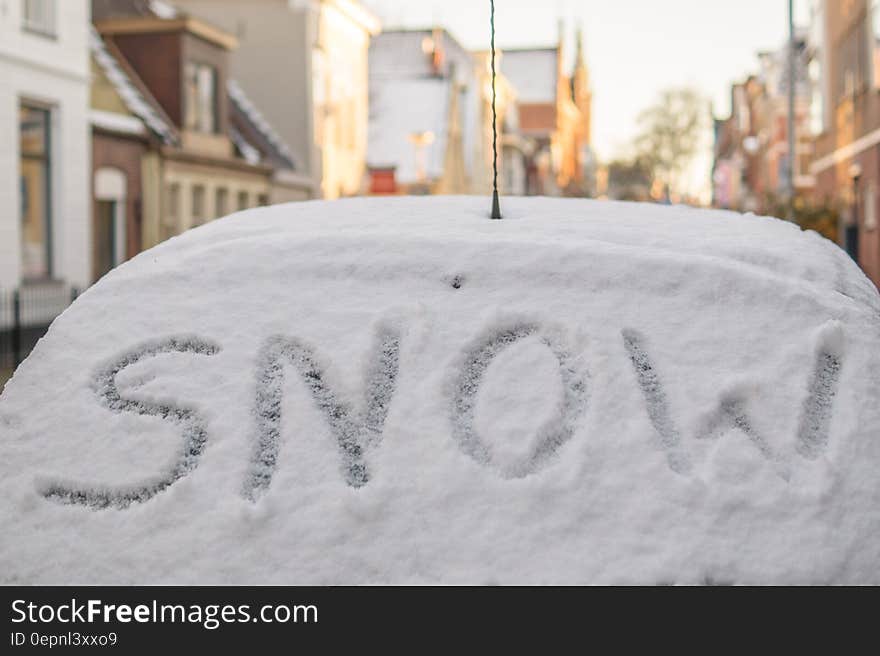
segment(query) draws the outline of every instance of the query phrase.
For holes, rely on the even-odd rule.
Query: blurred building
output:
[[[522,136],[530,141],[526,163],[527,175],[527,193],[531,195],[592,195],[595,179],[595,160],[591,147],[591,113],[592,97],[588,70],[585,60],[581,33],[578,31],[574,70],[568,74],[564,47],[563,28],[561,24],[558,45],[549,48],[509,50],[504,51],[502,71],[516,92],[519,111],[519,128]]]
[[[97,32],[92,30],[90,36],[92,78],[89,115],[92,131],[92,280],[96,280],[114,267],[142,250],[144,226],[157,226],[161,223],[162,203],[161,152],[162,146],[173,147],[180,145],[180,137],[171,120],[140,81],[126,65],[122,56],[112,45],[108,46]]]
[[[310,197],[310,181],[300,175],[295,155],[229,73],[229,56],[238,44],[234,36],[198,18],[183,13],[165,3],[136,0],[93,0],[94,36],[92,46],[93,69],[92,112],[94,162],[93,277],[98,276],[128,256],[190,228],[234,211],[271,203],[272,199],[300,199]]]
[[[819,201],[837,205],[841,210],[841,243],[875,283],[880,284],[880,232],[878,228],[878,203],[880,199],[880,4],[875,0],[849,0],[845,1],[817,0],[813,6],[813,33],[816,46],[815,75],[821,82],[821,93],[814,98],[812,109],[817,133],[811,171],[816,179],[815,197]]]
[[[713,186],[713,206],[746,211],[761,212],[768,199],[771,188],[767,183],[767,163],[766,152],[770,139],[769,124],[764,85],[757,76],[751,75],[743,82],[732,85],[730,98],[731,114],[727,119],[716,119],[714,125],[714,154],[712,178]]]
[[[717,207],[762,213],[769,213],[786,201],[788,194],[787,170],[789,165],[788,122],[789,49],[787,44],[775,51],[758,53],[759,68],[757,73],[731,87],[731,113],[728,118],[715,121],[715,137],[713,171],[713,204]],[[806,33],[799,35],[795,43],[796,80],[795,93],[795,134],[797,138],[794,165],[795,194],[800,198],[809,197],[815,181],[809,171],[812,143],[810,111],[815,85],[808,72],[811,53]]]
[[[496,49],[495,109],[497,120],[498,183],[500,192],[505,195],[525,195],[527,191],[526,162],[530,154],[531,144],[520,133],[518,96],[516,91],[501,70],[504,54]],[[493,148],[493,93],[490,51],[479,51],[474,54],[476,65],[477,84],[480,91],[480,105],[479,118],[480,134],[476,145],[473,193],[485,193],[492,188],[494,155]]]
[[[651,195],[656,185],[651,165],[645,159],[637,159],[631,160],[619,160],[613,161],[599,171],[597,187],[597,193],[606,198],[613,200],[640,202],[656,202],[657,198]]]
[[[371,37],[381,29],[378,19],[356,0],[250,0],[246,2],[231,2],[227,0],[176,0],[176,5],[225,29],[236,36],[239,45],[231,57],[231,73],[295,152],[303,168],[311,177],[315,196],[331,199],[361,192],[365,171],[368,121],[367,58]]]
[[[55,285],[63,280],[82,289],[91,280],[89,183],[90,153],[88,108],[89,100],[89,8],[86,0],[20,0],[2,3],[0,14],[0,150],[0,228],[0,288],[29,284]]]
[[[480,152],[478,142],[482,137],[485,118],[481,110],[483,95],[473,56],[444,29],[428,30],[394,30],[384,32],[372,40],[369,57],[369,138],[368,142],[369,188],[370,193],[471,193],[475,179],[485,179],[484,157],[475,157]]]

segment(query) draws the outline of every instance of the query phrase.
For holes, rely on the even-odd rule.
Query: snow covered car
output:
[[[546,199],[505,199],[505,220],[487,220],[485,198],[435,198],[315,202],[249,210],[187,232],[121,265],[82,295],[55,323],[0,395],[0,581],[7,583],[315,583],[880,583],[880,295],[854,264],[832,242],[775,219],[688,208]]]

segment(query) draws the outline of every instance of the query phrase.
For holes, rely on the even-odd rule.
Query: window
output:
[[[19,110],[20,144],[20,185],[21,201],[20,212],[22,243],[22,258],[23,274],[25,278],[47,278],[51,276],[52,245],[51,240],[51,197],[50,174],[51,167],[50,114],[48,110],[22,105]]]
[[[24,29],[33,32],[49,36],[54,36],[56,32],[56,0],[23,0],[22,17],[22,24]]]
[[[844,246],[847,253],[854,261],[859,262],[859,228],[857,223],[846,225],[844,232]]]
[[[314,48],[312,52],[312,85],[313,101],[316,106],[323,105],[327,100],[325,90],[325,82],[324,75],[325,71],[324,52],[319,48]]]
[[[838,104],[846,100],[852,100],[853,96],[863,91],[869,82],[870,61],[873,57],[873,49],[870,55],[868,51],[868,35],[863,23],[859,23],[852,26],[846,34],[841,38],[838,55],[840,71],[834,91],[834,103]]]
[[[237,198],[237,207],[239,211],[244,210],[249,208],[249,195],[247,191],[239,191]]]
[[[125,259],[126,206],[127,182],[125,174],[120,170],[108,167],[101,167],[95,173],[93,187],[95,203],[95,213],[93,219],[92,243],[93,267],[93,281],[100,278]]]
[[[346,127],[345,140],[344,146],[350,150],[355,150],[357,143],[357,127],[360,123],[357,121],[358,111],[356,100],[352,98],[346,103],[347,111],[344,121]]]
[[[185,66],[185,127],[190,130],[207,133],[214,133],[218,131],[217,110],[217,76],[216,69],[208,65],[190,62]]]
[[[812,136],[818,136],[830,127],[830,115],[829,108],[833,106],[828,96],[830,92],[828,61],[829,46],[826,31],[825,2],[817,0],[810,2],[809,21],[809,30],[807,40],[808,55],[806,59],[807,65],[807,75],[810,87],[809,126]]]
[[[176,234],[180,223],[180,214],[181,192],[179,183],[172,183],[167,186],[166,207],[162,222],[162,232],[159,239],[165,240]]]
[[[258,205],[261,206],[268,206],[269,204],[269,198],[267,194],[260,194],[258,197]]]
[[[877,227],[877,202],[874,183],[871,183],[866,189],[864,195],[864,211],[865,215],[864,222],[864,227],[866,231],[874,231]]]
[[[191,206],[192,226],[199,225],[205,220],[205,187],[201,185],[194,185],[192,188],[192,202]]]
[[[93,221],[93,281],[96,281],[111,270],[116,264],[118,254],[116,250],[117,234],[117,225],[116,218],[119,206],[118,201],[114,200],[95,200],[95,215]]]
[[[822,67],[818,55],[809,62],[808,71],[810,82],[811,95],[809,113],[809,119],[810,131],[813,136],[818,136],[825,130],[825,112],[824,95],[822,86],[824,83],[824,77],[822,73]]]
[[[872,36],[870,48],[873,71],[873,82],[875,88],[880,88],[880,0],[874,0],[871,4],[870,10],[871,20],[871,30]]]
[[[215,192],[215,216],[218,218],[225,216],[228,212],[228,191],[224,188],[217,188]]]
[[[168,202],[167,215],[176,224],[180,215],[180,185],[177,183],[171,183],[168,188]]]
[[[314,108],[314,138],[319,146],[323,145],[323,135],[325,127],[325,119],[326,109],[325,105],[329,103],[326,91],[327,80],[325,78],[325,72],[326,68],[324,54],[322,50],[318,48],[313,48],[312,53],[312,96]]]

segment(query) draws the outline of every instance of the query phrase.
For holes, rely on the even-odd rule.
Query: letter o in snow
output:
[[[539,429],[541,433],[527,458],[513,465],[499,466],[493,462],[491,450],[478,433],[475,424],[475,414],[478,392],[486,372],[493,361],[502,351],[533,335],[540,334],[537,324],[521,323],[494,332],[479,342],[469,352],[454,386],[452,423],[454,436],[463,451],[479,463],[492,466],[505,478],[521,478],[537,472],[572,436],[587,405],[587,373],[577,367],[568,351],[549,336],[541,336],[541,342],[552,352],[558,363],[563,390],[563,400],[553,421]]]

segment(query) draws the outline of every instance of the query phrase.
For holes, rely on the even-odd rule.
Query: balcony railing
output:
[[[40,285],[27,285],[11,290],[0,289],[0,386],[4,383],[21,362],[26,358],[52,322],[77,296],[79,290],[60,283],[52,283]]]

